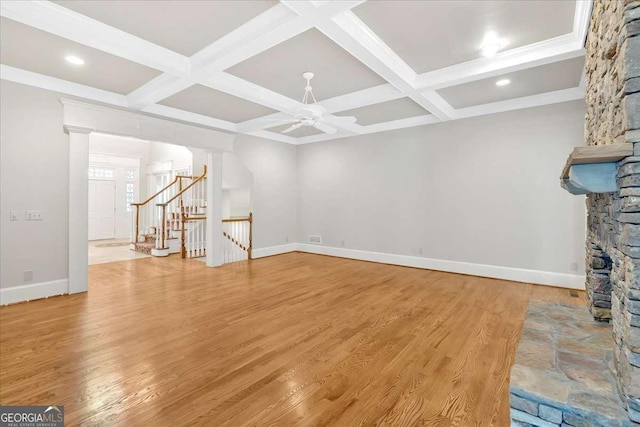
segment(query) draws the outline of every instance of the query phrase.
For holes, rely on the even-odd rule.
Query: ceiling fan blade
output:
[[[321,122],[316,122],[313,126],[318,129],[328,134],[334,134],[338,131],[333,127]]]
[[[289,119],[283,118],[282,119],[276,118],[264,118],[260,121],[275,123],[289,123],[296,120],[293,118],[287,118]]]
[[[295,124],[281,132],[282,134],[288,133],[304,125],[301,124],[303,123],[297,123]]]
[[[325,115],[323,116],[323,120],[328,123],[336,124],[337,126],[342,125],[353,124],[357,121],[356,117],[352,116],[337,116],[329,114],[330,115]]]

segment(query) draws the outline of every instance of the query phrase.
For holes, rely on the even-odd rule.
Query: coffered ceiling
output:
[[[288,0],[266,1],[41,1],[3,0],[0,4],[0,78],[65,93],[113,105],[232,132],[246,133],[292,144],[308,143],[421,125],[584,98],[582,80],[583,46],[591,8],[591,0],[487,1]],[[316,73],[311,83],[318,102],[331,114],[356,116],[358,122],[330,135],[305,126],[287,134],[280,133],[294,122],[304,91],[303,71]],[[84,65],[70,64],[64,59],[70,55],[84,61]],[[492,57],[483,56],[490,46],[494,51]]]

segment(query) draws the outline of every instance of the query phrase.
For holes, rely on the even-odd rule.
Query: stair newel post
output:
[[[166,204],[162,204],[162,213],[161,217],[162,219],[161,246],[163,250],[165,248],[166,230],[166,224],[167,220],[166,213]]]
[[[186,215],[183,212],[181,215],[182,220],[181,224],[181,256],[182,258],[186,258],[185,234]]]
[[[136,208],[135,215],[135,226],[134,243],[136,243],[138,242],[139,230],[139,216],[140,206],[137,204],[135,204],[135,210]]]
[[[252,258],[252,231],[253,215],[251,211],[249,214],[249,236],[248,255],[248,259],[251,260]]]

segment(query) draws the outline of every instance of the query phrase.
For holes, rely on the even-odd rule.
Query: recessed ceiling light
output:
[[[483,56],[492,57],[496,55],[506,44],[506,40],[497,36],[494,32],[488,32],[485,36],[480,48],[482,52]]]
[[[510,84],[512,82],[508,79],[500,79],[502,80],[498,80],[496,83],[497,86],[505,86]]]
[[[85,63],[85,61],[77,56],[69,55],[65,57],[66,61],[72,64],[77,65],[84,65]]]

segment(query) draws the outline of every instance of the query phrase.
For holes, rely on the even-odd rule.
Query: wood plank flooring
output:
[[[210,269],[193,260],[151,258],[90,266],[90,292],[0,307],[0,404],[65,404],[67,426],[263,426],[456,425],[509,426],[508,377],[529,299],[539,299],[584,304],[584,293],[572,298],[568,290],[299,253],[293,253]]]

